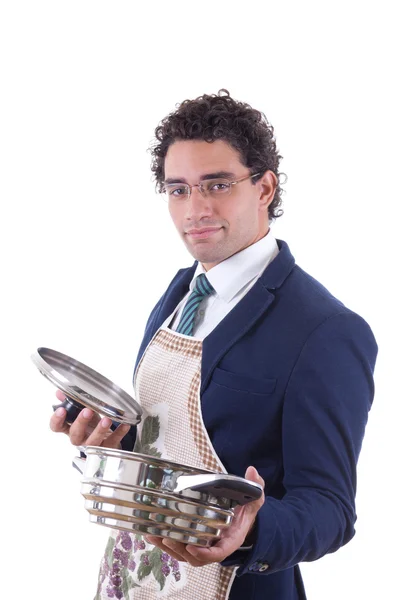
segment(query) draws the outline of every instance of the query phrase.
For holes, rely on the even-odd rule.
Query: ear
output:
[[[260,186],[260,196],[259,200],[260,204],[260,210],[267,210],[269,206],[273,200],[275,192],[278,182],[276,175],[271,171],[266,171],[262,178],[256,184]]]

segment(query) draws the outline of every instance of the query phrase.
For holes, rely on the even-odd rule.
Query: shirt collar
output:
[[[255,243],[228,258],[206,272],[199,261],[190,285],[190,292],[193,290],[197,276],[202,273],[206,274],[208,280],[215,290],[218,296],[226,302],[230,302],[237,293],[255,277],[261,273],[273,258],[278,254],[279,250],[276,240],[270,231],[268,234]]]

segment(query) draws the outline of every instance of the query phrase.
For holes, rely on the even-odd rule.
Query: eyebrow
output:
[[[226,178],[230,179],[235,177],[234,173],[226,171],[220,171],[216,172],[203,174],[200,178],[200,181],[219,178]],[[176,178],[172,177],[174,178],[169,178],[164,181],[165,184],[184,183],[188,183],[186,179],[182,178]]]

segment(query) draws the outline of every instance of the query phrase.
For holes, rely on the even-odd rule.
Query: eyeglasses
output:
[[[257,173],[255,174],[246,176],[235,181],[231,181],[225,178],[219,178],[203,180],[198,183],[199,184],[192,185],[181,183],[164,184],[161,192],[165,200],[170,200],[182,202],[189,200],[193,188],[197,187],[202,195],[205,197],[217,198],[230,195],[231,193],[232,187],[244,181],[255,177],[261,173]]]

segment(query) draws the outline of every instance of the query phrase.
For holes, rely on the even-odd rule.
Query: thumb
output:
[[[265,486],[265,482],[261,476],[259,474],[256,468],[252,466],[249,466],[246,471],[245,475],[245,479],[260,484],[263,488],[264,490]]]
[[[256,517],[258,512],[265,502],[265,496],[263,491],[259,499],[245,505],[242,515],[248,524],[243,545],[254,543],[251,540],[252,533],[254,530]],[[259,484],[262,488],[264,491],[265,483],[263,479],[259,474],[256,468],[250,465],[246,470],[245,477],[246,480]]]

